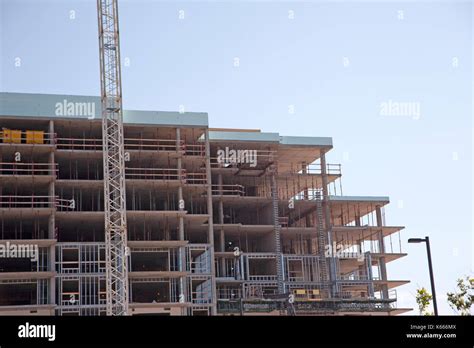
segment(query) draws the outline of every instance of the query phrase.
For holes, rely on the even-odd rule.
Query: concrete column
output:
[[[178,189],[178,206],[183,199],[183,183],[181,179],[182,171],[182,160],[180,150],[181,152],[181,137],[180,128],[176,128],[176,151],[178,155],[177,160],[177,167],[178,175],[180,179]],[[179,250],[179,259],[178,268],[180,272],[184,272],[186,269],[186,262],[185,247],[181,246],[178,250]],[[178,228],[178,237],[180,241],[184,241],[184,218],[181,214],[178,218],[179,223]],[[187,299],[187,293],[185,283],[185,277],[180,277],[180,285],[179,283],[180,291],[180,295],[184,296],[184,299]],[[181,308],[181,314],[184,315],[186,314],[186,308]],[[179,207],[180,211],[185,210]]]
[[[177,163],[177,169],[179,177],[181,178],[182,172],[182,161],[181,154],[179,153],[181,150],[180,146],[181,142],[181,137],[180,128],[176,128],[176,150],[178,154]],[[181,215],[179,218],[179,228],[178,230],[179,240],[184,240],[184,219]],[[183,199],[183,182],[180,178],[179,182],[178,193],[178,205]],[[180,211],[185,210],[183,209],[179,208]]]
[[[218,212],[219,214],[219,224],[223,225],[224,223],[224,215],[223,202],[222,197],[220,197],[219,200]],[[224,228],[221,227],[220,230],[219,240],[220,244],[220,250],[221,252],[225,252],[225,237]],[[220,172],[218,175],[218,191],[220,195],[224,194],[223,193],[223,180],[222,175]],[[225,271],[225,259],[222,257],[220,261],[221,275],[223,275]]]
[[[307,240],[308,245],[307,252],[310,254],[312,254],[313,250],[312,245],[312,240],[310,236]],[[309,214],[308,213],[305,217],[305,222],[306,227],[310,227],[311,225],[311,215]],[[308,166],[306,162],[302,162],[302,172],[303,174],[307,174],[308,172]],[[308,189],[305,189],[304,192],[304,199],[308,201],[309,197]]]
[[[386,258],[383,256],[379,258],[380,273],[382,281],[387,281]],[[383,255],[385,253],[385,248],[382,229],[378,233],[378,239],[379,253]],[[382,215],[381,210],[381,206],[376,206],[376,213],[377,227],[382,227],[383,225]],[[388,289],[388,285],[382,285],[382,299],[389,299]]]
[[[307,164],[306,162],[302,162],[302,174],[307,174],[308,172]],[[307,214],[305,218],[306,226],[307,227],[311,226],[310,225],[310,214]],[[306,200],[308,200],[309,196],[308,191],[306,188],[303,192],[305,201]]]
[[[372,258],[370,253],[367,253],[366,263],[366,267],[368,279],[372,279],[373,278],[372,269]],[[369,297],[374,297],[374,289],[373,282],[370,282],[368,288],[369,293]]]
[[[361,220],[360,216],[356,215],[355,218],[355,226],[361,226]]]
[[[217,298],[215,264],[215,259],[214,252],[215,254],[214,241],[213,214],[212,191],[212,180],[210,158],[210,152],[209,131],[207,128],[205,131],[205,149],[206,155],[205,160],[206,166],[207,188],[207,197],[208,223],[208,243],[210,244],[211,268],[211,276],[212,296],[212,300],[211,315],[217,315]]]
[[[355,220],[355,226],[361,226],[361,219],[359,215],[357,214],[356,213]],[[361,240],[357,240],[357,244],[358,250],[361,254],[362,251],[362,247],[361,245],[362,241]]]
[[[53,209],[48,221],[48,239],[57,239],[56,233],[55,216],[55,209]],[[54,277],[50,279],[49,286],[49,296],[51,304],[56,304],[56,278]],[[56,252],[56,241],[50,248],[49,263],[50,261],[50,269],[55,272]],[[49,185],[49,196],[51,196],[53,208],[55,204],[55,184],[56,178],[54,175],[52,180]],[[51,144],[54,144],[54,138],[52,135],[54,133],[54,123],[51,119],[49,122],[49,128],[48,132],[51,134],[51,138],[50,140]],[[55,154],[53,149],[49,156],[49,164],[54,167],[55,164]]]

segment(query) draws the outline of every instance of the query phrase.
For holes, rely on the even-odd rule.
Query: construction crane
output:
[[[128,260],[126,210],[125,172],[123,123],[122,112],[122,99],[119,36],[119,28],[117,0],[97,0],[99,33],[100,61],[102,120],[103,153],[104,187],[105,241],[106,251],[106,295],[107,315],[119,316],[128,314]]]

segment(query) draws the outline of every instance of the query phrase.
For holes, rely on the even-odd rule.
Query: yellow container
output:
[[[11,131],[9,129],[3,128],[2,129],[2,138],[4,143],[10,143],[11,141]]]
[[[44,132],[42,131],[35,131],[27,130],[26,133],[26,143],[31,144],[43,144],[44,142]]]
[[[3,128],[3,142],[6,143],[21,143],[21,139],[22,131],[20,130],[11,130]]]

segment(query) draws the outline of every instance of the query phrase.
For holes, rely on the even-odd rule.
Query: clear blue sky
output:
[[[472,100],[473,7],[471,2],[448,1],[396,2],[375,1],[299,2],[262,1],[122,1],[120,5],[120,19],[122,62],[128,57],[130,64],[123,67],[124,107],[130,109],[157,110],[176,110],[183,104],[187,111],[207,111],[212,127],[255,128],[290,135],[333,136],[334,148],[328,156],[329,162],[343,164],[343,184],[346,195],[389,195],[392,202],[386,210],[387,224],[407,226],[401,237],[429,235],[432,241],[440,313],[453,313],[445,301],[446,292],[454,289],[456,278],[473,272]],[[91,95],[99,95],[99,76],[96,1],[0,0],[0,90],[10,92],[53,93]],[[404,241],[403,248],[410,256],[389,265],[389,278],[412,280],[412,284],[399,288],[399,307],[416,307],[414,296],[416,287],[429,285],[425,251],[423,245],[408,245]],[[380,103],[387,101],[420,103],[421,117],[380,115]],[[15,58],[21,58],[21,67],[15,67]],[[234,58],[239,58],[240,66],[234,67]],[[290,104],[294,107],[294,114],[288,113]],[[180,10],[184,10],[184,19],[179,19]],[[295,19],[288,19],[290,9]]]

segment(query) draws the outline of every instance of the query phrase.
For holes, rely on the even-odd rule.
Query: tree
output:
[[[448,301],[451,307],[452,308],[462,315],[471,315],[471,307],[474,301],[474,278],[470,278],[468,275],[463,278],[459,278],[457,281],[457,291],[451,293],[447,292]]]
[[[418,305],[419,309],[420,315],[432,315],[432,313],[427,310],[433,298],[431,294],[423,287],[418,289],[417,290],[416,301]]]

